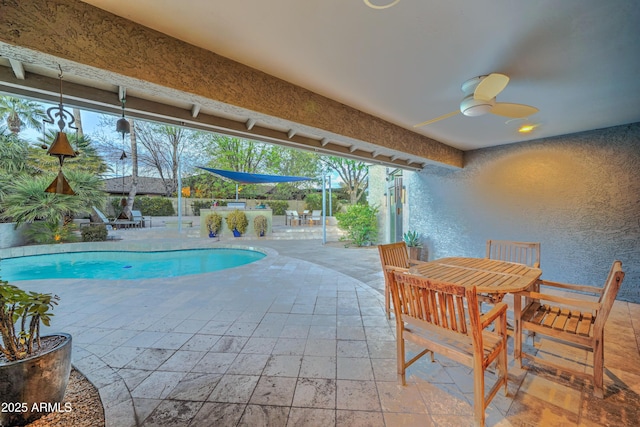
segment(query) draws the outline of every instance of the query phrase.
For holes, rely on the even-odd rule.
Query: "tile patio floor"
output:
[[[376,249],[346,249],[336,245],[322,246],[318,240],[286,241],[242,241],[243,246],[261,246],[269,255],[256,263],[220,272],[174,278],[127,281],[64,280],[24,282],[25,288],[58,293],[61,297],[51,330],[70,332],[74,338],[73,363],[98,389],[104,406],[107,426],[459,426],[472,425],[473,380],[468,369],[439,356],[433,364],[426,358],[410,369],[406,388],[396,384],[394,323],[386,320],[383,309],[382,280]],[[594,399],[590,383],[540,370],[521,370],[509,359],[509,396],[499,393],[487,410],[487,426],[637,426],[640,419],[640,305],[617,302],[607,326],[605,399]],[[123,231],[124,240],[102,244],[110,249],[173,248],[223,246],[228,243],[192,238],[169,239],[150,232],[140,239],[142,231]]]

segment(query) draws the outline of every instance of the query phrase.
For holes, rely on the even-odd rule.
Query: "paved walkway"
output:
[[[269,256],[253,264],[216,273],[139,281],[55,280],[24,283],[28,289],[55,292],[62,297],[51,327],[74,335],[73,364],[98,387],[105,410],[107,426],[459,426],[472,425],[473,388],[470,370],[439,356],[434,364],[425,359],[410,369],[406,388],[396,383],[394,325],[384,317],[381,289],[383,284],[375,248],[345,248],[335,243],[323,246],[319,240],[243,240],[242,246],[261,247]],[[563,426],[635,426],[640,418],[640,354],[638,350],[640,306],[617,301],[607,329],[605,399],[594,399],[590,384],[544,371],[519,369],[510,359],[508,396],[499,393],[487,410],[487,426]],[[76,248],[102,248],[127,250],[226,246],[229,242],[214,242],[207,238],[167,237],[166,232],[122,231],[123,240],[89,246],[79,243]]]

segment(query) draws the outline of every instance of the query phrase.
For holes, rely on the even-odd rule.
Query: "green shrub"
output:
[[[307,195],[304,200],[306,209],[311,210],[322,210],[322,193],[313,193]],[[339,201],[337,194],[333,193],[332,192],[331,197],[332,213],[340,212],[342,206]],[[329,196],[327,192],[326,197],[326,210],[328,216],[329,214]]]
[[[170,199],[162,197],[155,197],[141,196],[135,198],[133,210],[140,210],[143,215],[148,216],[174,216],[176,212]]]
[[[356,246],[364,246],[373,243],[377,237],[377,220],[378,208],[362,204],[351,205],[344,213],[335,213],[339,228],[347,231],[347,236]]]
[[[288,209],[288,201],[284,200],[265,200],[264,203],[269,205],[269,206],[272,210],[272,214],[275,215],[284,215],[286,210]]]
[[[31,224],[25,231],[25,235],[28,241],[34,243],[41,244],[69,243],[78,241],[78,236],[73,232],[78,229],[75,224],[71,223],[65,225],[61,225],[57,222],[42,221],[38,221]]]
[[[214,211],[213,213],[206,215],[205,221],[207,228],[210,233],[218,234],[221,228],[222,222],[222,216]]]
[[[191,203],[191,207],[194,215],[199,217],[200,213],[200,209],[209,209],[213,203],[209,201],[202,201],[196,200]]]
[[[268,221],[265,215],[257,215],[254,219],[254,229],[257,236],[264,236],[267,230],[268,225]]]
[[[226,218],[227,227],[231,230],[235,229],[242,234],[245,234],[248,224],[248,220],[244,212],[237,209],[228,214]]]
[[[83,242],[89,242],[106,241],[108,236],[108,232],[106,226],[107,225],[92,225],[81,228],[81,234]]]

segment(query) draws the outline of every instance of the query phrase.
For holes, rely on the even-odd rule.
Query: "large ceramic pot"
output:
[[[25,425],[48,413],[72,410],[61,404],[69,380],[71,365],[72,340],[71,335],[57,332],[54,336],[59,336],[64,339],[58,346],[42,354],[29,358],[0,365],[0,427]],[[53,335],[40,337],[44,339]]]
[[[410,259],[415,260],[420,260],[421,258],[422,247],[408,247],[408,254]]]

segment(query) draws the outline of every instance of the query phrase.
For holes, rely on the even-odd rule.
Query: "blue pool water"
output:
[[[42,279],[76,278],[99,279],[132,279],[173,277],[217,271],[250,263],[264,258],[265,254],[256,251],[237,249],[196,249],[192,250],[184,250],[149,252],[127,252],[105,251],[52,254],[2,259],[0,263],[0,276],[3,280],[10,281]]]

